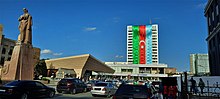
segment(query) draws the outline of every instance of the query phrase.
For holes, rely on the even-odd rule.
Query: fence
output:
[[[190,86],[188,86],[189,93],[194,96],[197,96],[197,98],[200,97],[209,97],[216,98],[220,99],[220,84],[217,82],[213,84],[209,84],[208,80],[206,84],[206,85],[203,90],[203,93],[201,93],[201,90],[199,86],[196,86],[196,93],[190,92]]]

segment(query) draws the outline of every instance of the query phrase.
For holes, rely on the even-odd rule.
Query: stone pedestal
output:
[[[2,80],[33,80],[34,72],[34,61],[33,57],[34,51],[32,45],[28,44],[20,43],[18,43],[14,48],[11,59],[11,61],[6,61],[4,65],[4,67],[2,71]]]

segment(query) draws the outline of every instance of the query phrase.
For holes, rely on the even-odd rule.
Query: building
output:
[[[45,60],[49,75],[49,76],[53,73],[57,73],[55,74],[62,78],[63,77],[65,77],[65,75],[74,75],[71,77],[82,78],[85,80],[88,80],[91,76],[92,78],[92,72],[101,73],[108,73],[113,74],[115,70],[114,70],[97,59],[91,55],[89,54],[84,54],[86,55],[68,56],[70,57],[57,58],[55,59]]]
[[[158,25],[156,24],[152,25],[135,25],[127,26],[127,62],[131,64],[157,64],[159,63],[158,44]]]
[[[167,64],[159,64],[159,56],[158,51],[159,53],[158,46],[158,27],[157,23],[152,25],[131,25],[127,26],[127,62],[106,62],[104,63],[115,70],[115,73],[112,75],[104,74],[102,74],[107,76],[107,78],[126,79],[126,80],[130,79],[139,80],[160,80],[161,77],[167,77],[167,74],[165,74],[165,68],[167,68]]]
[[[208,54],[190,54],[190,70],[192,74],[197,75],[201,75],[208,74],[210,72],[209,65]]]
[[[110,67],[115,70],[114,74],[111,76],[107,78],[111,78],[122,79],[129,80],[127,79],[142,80],[160,80],[161,77],[167,77],[167,74],[165,74],[165,68],[167,68],[167,65],[165,64],[130,64],[127,62],[106,62],[104,63]]]
[[[5,37],[3,34],[3,25],[0,24],[0,46],[1,44],[0,49],[0,58],[1,56],[0,61],[0,65],[3,66],[5,61],[9,61],[11,58],[11,54],[12,56],[13,49],[16,44],[16,42],[17,41],[6,38]]]
[[[165,69],[165,74],[176,74],[177,73],[177,69],[176,68],[168,67],[166,68]]]
[[[205,12],[204,12],[206,19],[207,17],[208,29],[208,36],[206,40],[207,40],[208,47],[209,63],[210,68],[210,72],[212,76],[220,76],[220,58],[220,17],[219,13],[220,9],[219,10],[220,5],[220,1],[218,0],[208,0],[208,2],[205,8]]]

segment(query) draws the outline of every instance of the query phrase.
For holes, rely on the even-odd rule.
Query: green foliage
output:
[[[51,80],[46,77],[42,77],[42,80],[46,81]]]
[[[47,67],[45,61],[45,59],[41,59],[37,64],[34,69],[35,71],[35,75],[42,75],[43,77],[47,76]]]

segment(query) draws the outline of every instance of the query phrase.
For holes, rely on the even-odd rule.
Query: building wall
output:
[[[208,36],[206,40],[207,40],[208,46],[209,62],[210,69],[211,75],[216,76],[220,76],[220,58],[220,14],[219,16],[220,12],[220,1],[218,0],[209,0],[206,6],[205,11],[205,15],[207,19],[208,32]]]
[[[209,61],[208,54],[190,54],[190,67],[192,74],[196,74],[196,75],[208,73],[210,72],[209,65]]]
[[[127,26],[127,62],[131,64],[157,64],[159,63],[158,44],[158,25],[156,24],[152,25],[146,25],[131,26]],[[140,59],[137,59],[138,58]],[[143,62],[144,61],[146,62]]]
[[[165,64],[131,64],[127,62],[106,62],[104,63],[116,71],[115,72],[113,75],[115,75],[115,76],[123,78],[123,77],[127,77],[128,75],[132,77],[133,78],[141,77],[147,79],[155,78],[158,79],[161,77],[167,77],[167,74],[165,74],[165,68],[167,68],[167,65]]]
[[[175,68],[165,68],[165,74],[172,73],[177,73],[177,69]]]
[[[1,39],[0,43],[1,41],[0,52],[0,65],[3,66],[4,62],[5,61],[9,61],[11,58],[11,54],[12,56],[13,49],[16,44],[16,41],[9,39],[4,37],[3,32],[3,27],[4,26],[0,25],[0,39],[1,37],[0,41]]]

